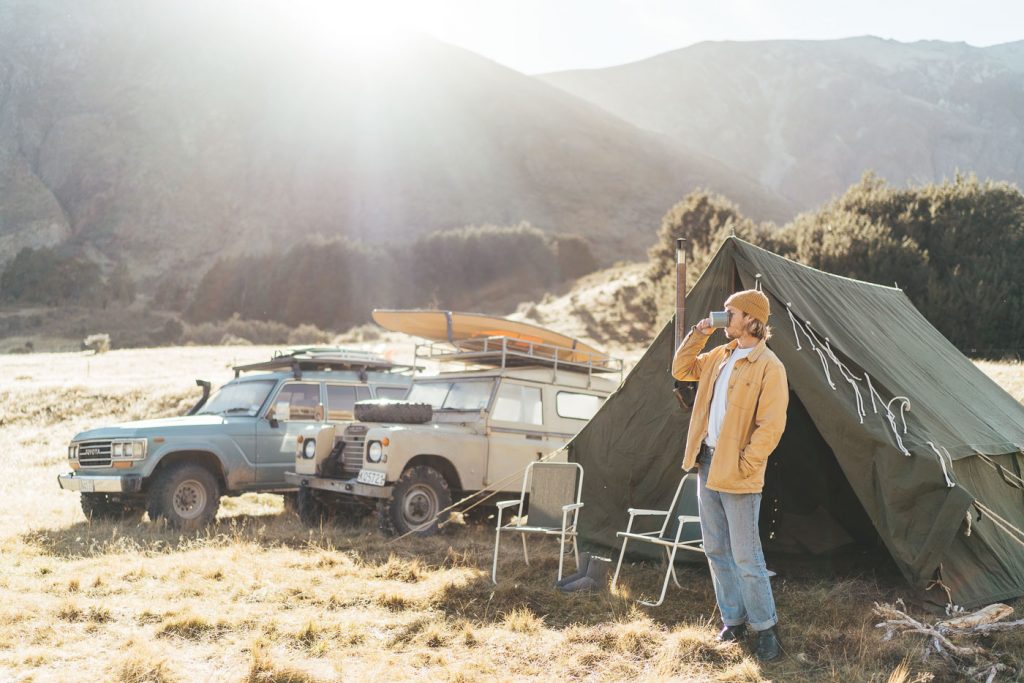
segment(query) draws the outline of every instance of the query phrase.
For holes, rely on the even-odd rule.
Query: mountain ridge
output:
[[[867,36],[828,41],[734,41],[704,42],[629,64],[598,70],[554,72],[540,77],[642,128],[662,133],[731,167],[747,169],[751,175],[795,204],[809,209],[839,194],[870,168],[896,185],[936,182],[962,171],[1020,184],[1024,179],[1024,40],[983,48],[939,41],[902,42]]]

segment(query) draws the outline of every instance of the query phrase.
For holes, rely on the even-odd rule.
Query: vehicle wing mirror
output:
[[[267,418],[271,427],[276,429],[279,425],[281,420],[285,420],[289,419],[290,411],[290,403],[282,401],[272,405],[267,414]]]

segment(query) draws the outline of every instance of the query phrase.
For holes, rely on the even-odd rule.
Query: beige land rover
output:
[[[356,404],[356,422],[346,425],[309,428],[298,439],[295,471],[286,473],[285,480],[298,486],[298,511],[304,522],[313,527],[338,517],[351,519],[377,510],[381,528],[388,533],[434,534],[452,502],[476,492],[494,492],[500,496],[519,491],[526,465],[562,448],[591,417],[621,380],[622,362],[605,356],[570,362],[546,355],[532,345],[527,349],[497,339],[489,349],[476,344],[473,351],[449,351],[432,344],[417,347],[416,358],[460,362],[463,369],[416,377],[405,401],[369,401]]]

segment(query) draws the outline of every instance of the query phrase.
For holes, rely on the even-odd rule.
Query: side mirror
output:
[[[290,407],[288,402],[278,402],[270,407],[266,416],[270,426],[273,428],[279,428],[281,419],[287,419],[290,413]]]

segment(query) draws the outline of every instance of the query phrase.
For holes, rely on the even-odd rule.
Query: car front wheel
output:
[[[191,530],[200,528],[210,523],[216,515],[220,501],[220,491],[216,477],[205,467],[192,463],[182,463],[172,466],[158,474],[153,483],[149,498],[148,512],[152,520],[164,519],[171,528],[183,530]]]
[[[379,512],[381,529],[390,534],[404,534],[413,532],[421,536],[428,536],[437,533],[440,524],[448,518],[447,508],[451,506],[451,495],[448,483],[438,471],[428,466],[416,466],[406,470],[395,484],[391,498],[382,504]]]

